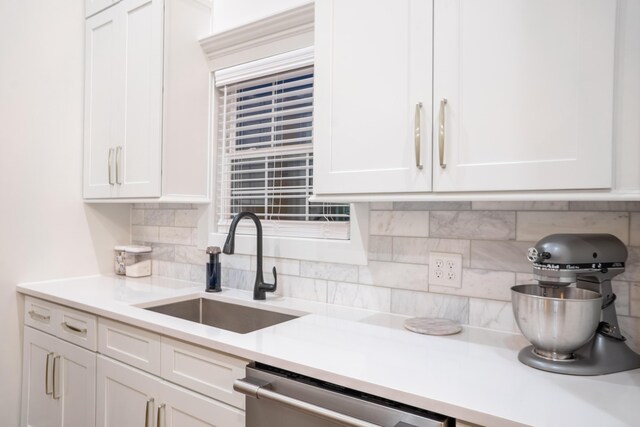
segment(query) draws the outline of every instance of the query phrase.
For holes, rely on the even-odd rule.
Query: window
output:
[[[313,190],[313,66],[305,66],[247,79],[235,78],[218,86],[218,229],[225,233],[233,216],[242,211],[253,211],[262,221],[265,235],[349,239],[349,205],[308,202]],[[253,230],[253,224],[246,224],[246,230]]]

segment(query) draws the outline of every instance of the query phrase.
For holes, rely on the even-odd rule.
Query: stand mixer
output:
[[[512,287],[512,301],[515,318],[524,336],[533,344],[521,350],[518,357],[522,363],[541,370],[572,375],[600,375],[640,368],[640,355],[634,352],[627,346],[619,328],[615,305],[616,297],[612,290],[611,279],[624,271],[628,252],[625,246],[617,237],[607,234],[554,234],[541,239],[528,252],[527,256],[533,265],[534,279],[538,281],[539,285],[521,285]]]

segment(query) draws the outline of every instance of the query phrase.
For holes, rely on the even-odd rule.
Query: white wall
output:
[[[81,197],[83,98],[84,2],[80,0],[69,1],[1,0],[0,6],[0,425],[17,427],[19,418],[21,379],[21,329],[22,301],[15,292],[16,283],[110,271],[112,248],[116,241],[127,242],[129,238],[129,205],[113,206],[91,206],[83,204]]]

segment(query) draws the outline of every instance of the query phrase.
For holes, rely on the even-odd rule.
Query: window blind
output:
[[[242,211],[253,211],[263,222],[264,233],[285,236],[336,238],[348,238],[349,224],[349,206],[342,204],[312,203],[308,200],[313,190],[313,66],[294,69],[245,81],[230,83],[219,88],[218,144],[219,216],[219,228],[225,229],[234,215]],[[254,227],[249,223],[247,230]]]

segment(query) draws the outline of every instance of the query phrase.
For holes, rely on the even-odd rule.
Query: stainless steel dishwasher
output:
[[[247,377],[234,383],[234,389],[246,395],[246,427],[331,427],[340,426],[363,427],[451,427],[455,425],[455,421],[444,416],[392,401],[266,365],[255,363],[246,368]]]

